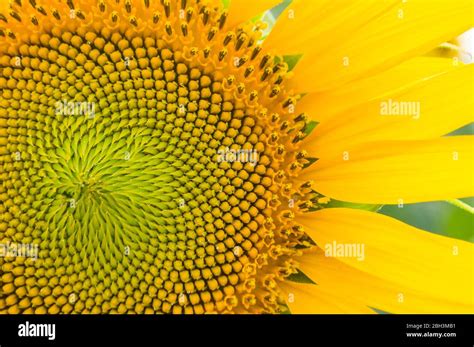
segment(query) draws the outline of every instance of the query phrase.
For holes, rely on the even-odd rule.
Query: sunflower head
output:
[[[102,312],[189,312],[277,312],[285,308],[276,283],[296,271],[294,257],[305,233],[294,223],[295,213],[318,206],[310,182],[296,179],[306,161],[306,153],[298,147],[308,120],[304,114],[295,114],[296,97],[284,88],[288,67],[281,58],[265,53],[259,44],[265,24],[257,21],[244,25],[229,25],[228,13],[218,1],[86,1],[74,0],[47,2],[35,1],[12,1],[1,10],[0,53],[2,98],[0,135],[2,168],[2,240],[40,245],[38,260],[4,259],[2,308],[11,312]],[[42,295],[24,294],[33,287]]]
[[[427,7],[423,0],[367,2],[294,0],[270,30],[254,16],[278,4],[279,0],[232,0],[228,8],[217,0],[0,0],[0,252],[0,313],[260,313],[355,312],[372,313],[374,308],[387,312],[472,311],[472,303],[462,301],[472,293],[472,284],[462,282],[473,245],[426,233],[378,214],[354,208],[360,206],[375,210],[382,204],[401,204],[472,196],[472,137],[442,136],[472,121],[472,68],[450,59],[429,56],[417,57],[468,28],[471,0],[435,1]],[[357,241],[368,253],[356,261],[350,257],[334,259],[323,252],[324,245],[350,244]],[[385,117],[379,107],[393,103],[416,102],[418,117]],[[426,250],[420,260],[419,249]]]

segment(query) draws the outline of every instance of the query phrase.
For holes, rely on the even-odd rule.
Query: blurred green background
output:
[[[474,242],[474,216],[470,213],[447,202],[437,202],[421,203],[406,205],[402,209],[392,205],[383,207],[380,211],[382,213],[403,221],[418,228],[444,235],[472,242]],[[474,203],[474,198],[463,199],[461,200],[472,206]]]

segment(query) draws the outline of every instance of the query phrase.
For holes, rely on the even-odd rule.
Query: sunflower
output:
[[[279,4],[281,0],[233,0],[224,4],[217,0],[0,0],[0,211],[1,271],[0,313],[276,313],[473,312],[473,246],[468,242],[429,233],[375,212],[354,207],[364,204],[375,206],[473,197],[473,136],[443,136],[473,121],[473,67],[453,58],[430,56],[424,54],[472,27],[472,1],[422,0],[353,1],[295,0],[285,8],[271,29],[259,15]]]

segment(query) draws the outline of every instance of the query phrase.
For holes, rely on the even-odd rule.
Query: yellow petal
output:
[[[421,80],[401,90],[397,90],[364,104],[355,107],[320,123],[304,141],[310,155],[316,157],[333,152],[339,153],[349,146],[359,143],[380,140],[411,140],[435,138],[446,134],[472,122],[474,116],[474,65],[468,65],[443,74]]]
[[[345,111],[375,99],[381,98],[418,84],[427,78],[433,77],[439,74],[444,73],[457,68],[457,60],[434,57],[418,57],[409,60],[383,72],[360,79],[356,80],[334,89],[320,93],[308,93],[298,102],[297,107],[299,113],[307,113],[311,119],[319,122],[323,122]]]
[[[474,177],[473,173],[474,153],[474,136],[451,136],[430,140],[408,141],[382,141],[365,143],[352,147],[348,147],[339,153],[321,157],[318,161],[303,171],[299,177],[303,180],[313,179],[315,190],[329,197],[345,201],[362,203],[393,204],[432,201],[474,196]]]
[[[344,208],[329,208],[302,215],[298,220],[305,228],[306,233],[324,250],[329,257],[336,257],[338,261],[358,270],[387,282],[374,283],[382,289],[388,290],[390,300],[396,299],[392,296],[396,291],[409,296],[416,294],[437,300],[457,310],[474,310],[473,266],[474,262],[474,245],[468,242],[449,238],[420,230],[384,215],[361,210]],[[314,271],[307,273],[308,266],[301,269],[317,283],[323,284],[318,276],[318,265],[314,263]]]
[[[280,15],[268,38],[264,41],[264,48],[280,54],[296,54],[319,53],[332,47],[335,43],[344,41],[348,35],[398,2],[397,0],[384,1],[364,0],[294,0]]]
[[[282,0],[231,0],[229,11],[229,15],[226,21],[226,26],[231,27],[235,26],[253,18],[254,17],[266,11],[271,9],[275,6],[282,2]]]
[[[444,0],[412,0],[404,2],[398,2],[380,15],[375,16],[362,5],[362,12],[354,11],[353,19],[346,19],[346,23],[352,30],[346,33],[344,24],[335,27],[332,32],[328,32],[322,37],[307,36],[306,46],[313,46],[312,52],[304,54],[294,70],[294,77],[290,84],[299,92],[310,92],[328,90],[352,80],[382,71],[412,57],[420,55],[469,29],[473,22],[473,2],[469,0],[448,1]],[[352,28],[352,20],[360,23],[361,17],[365,19],[365,23],[356,28]],[[340,31],[344,32],[344,37],[340,38]],[[298,35],[293,31],[294,36]]]
[[[364,313],[374,313],[374,311],[360,303],[358,300],[338,295],[318,285],[293,282],[289,281],[286,281],[280,286],[285,296],[286,302],[292,314],[317,314]]]
[[[299,268],[314,281],[318,283],[318,288],[355,302],[359,302],[363,305],[390,313],[471,313],[473,309],[472,302],[451,301],[446,299],[430,295],[425,292],[416,290],[408,286],[386,280],[355,268],[342,262],[338,259],[333,257],[326,257],[324,251],[318,248],[304,252],[303,256],[298,259],[300,263]],[[345,313],[359,313],[351,310]]]

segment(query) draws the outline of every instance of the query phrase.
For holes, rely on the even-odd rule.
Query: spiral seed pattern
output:
[[[294,257],[305,240],[303,229],[293,223],[294,215],[318,207],[317,196],[311,190],[311,182],[298,181],[298,173],[307,162],[306,154],[297,147],[307,124],[306,116],[293,114],[297,97],[285,90],[287,67],[280,58],[263,52],[258,44],[263,26],[262,22],[232,27],[226,25],[227,13],[218,3],[198,1],[70,1],[49,5],[34,1],[12,2],[8,12],[0,13],[0,183],[0,241],[12,244],[36,244],[39,248],[38,258],[0,257],[1,279],[0,313],[147,313],[274,312],[285,310],[276,283],[295,272]],[[222,157],[223,148],[234,155]],[[246,153],[240,159],[235,153]]]

